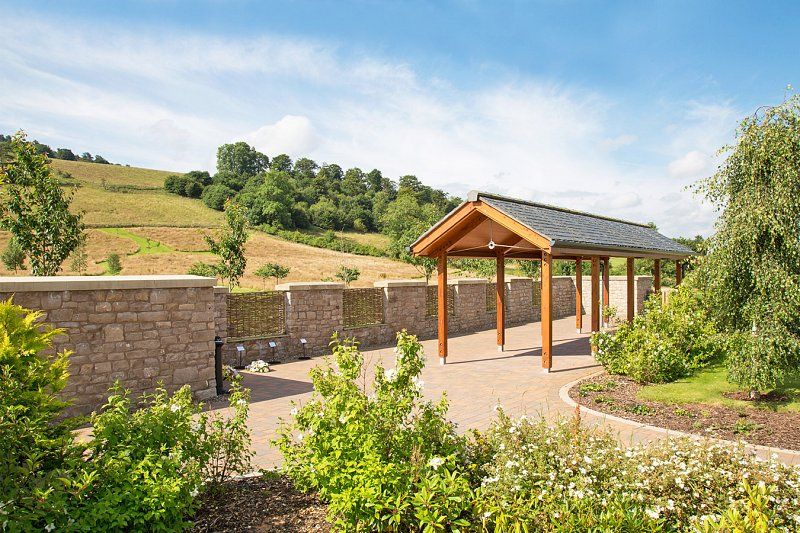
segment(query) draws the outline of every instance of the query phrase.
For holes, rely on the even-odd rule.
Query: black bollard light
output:
[[[222,353],[222,348],[225,343],[219,336],[215,336],[215,371],[216,391],[217,395],[227,394],[229,391],[224,388]]]

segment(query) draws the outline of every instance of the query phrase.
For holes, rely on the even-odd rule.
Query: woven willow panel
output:
[[[384,324],[384,291],[380,288],[355,288],[344,290],[343,297],[343,311],[344,327],[348,328],[380,324]]]
[[[541,308],[541,281],[532,281],[532,303],[534,308]]]
[[[434,285],[427,286],[426,299],[426,316],[431,317],[438,316],[438,288]],[[454,316],[455,306],[455,286],[451,285],[448,285],[447,290],[447,308],[448,316]]]
[[[285,334],[286,328],[285,294],[280,291],[268,291],[264,292],[238,293],[229,295],[227,311],[228,315],[228,335],[230,341],[250,338],[259,338],[275,336]]]
[[[486,286],[486,312],[494,312],[497,310],[496,287],[496,283],[488,283]],[[504,306],[507,311],[510,310],[510,290],[506,284],[505,291]]]

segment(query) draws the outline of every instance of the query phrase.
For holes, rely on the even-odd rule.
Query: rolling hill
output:
[[[88,273],[99,275],[105,271],[105,259],[109,253],[119,253],[122,261],[122,274],[168,274],[185,273],[192,264],[199,261],[211,262],[215,259],[207,250],[202,236],[222,224],[222,214],[205,206],[202,202],[166,193],[163,189],[163,181],[172,172],[132,167],[53,159],[50,163],[63,185],[76,187],[73,207],[85,213],[84,220],[88,227],[87,234]],[[265,262],[279,262],[292,270],[286,281],[316,281],[332,277],[340,265],[358,268],[362,274],[354,286],[369,286],[378,279],[419,277],[419,273],[410,265],[383,257],[366,257],[293,243],[254,230],[247,245],[248,267],[241,284],[246,288],[263,288],[263,282],[252,273]],[[340,237],[382,248],[389,243],[383,234],[340,233]],[[4,248],[9,238],[8,234],[0,233],[0,247]],[[66,261],[62,274],[74,274]],[[0,275],[14,275],[0,264]]]

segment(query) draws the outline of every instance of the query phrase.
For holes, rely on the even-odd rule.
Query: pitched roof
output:
[[[510,198],[484,192],[470,191],[467,201],[480,201],[498,210],[534,231],[551,240],[551,246],[561,248],[594,248],[606,250],[615,250],[653,252],[662,252],[681,255],[695,255],[694,251],[659,233],[648,225],[563,208],[539,203]]]

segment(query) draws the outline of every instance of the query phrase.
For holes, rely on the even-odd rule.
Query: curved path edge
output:
[[[684,437],[699,441],[711,441],[729,445],[737,445],[736,441],[700,435],[646,424],[591,409],[574,401],[569,395],[569,390],[580,382],[602,374],[603,370],[574,380],[562,386],[559,390],[559,396],[562,401],[573,408],[578,407],[581,413],[605,420],[610,420],[637,430],[642,430],[661,434],[670,437]],[[780,461],[792,465],[800,465],[800,451],[782,448],[747,443],[741,440],[741,445],[763,457],[769,457],[772,453],[777,454]]]

